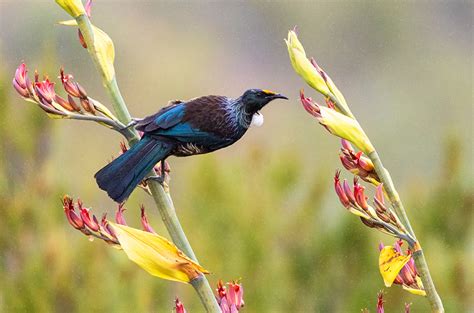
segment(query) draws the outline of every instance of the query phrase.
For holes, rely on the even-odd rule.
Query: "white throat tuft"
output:
[[[259,112],[255,112],[257,113],[253,114],[250,126],[254,126],[258,127],[262,126],[264,122],[264,118],[262,114]]]

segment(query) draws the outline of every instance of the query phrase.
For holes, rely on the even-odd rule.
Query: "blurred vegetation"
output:
[[[472,124],[468,112],[471,104],[472,80],[468,64],[473,64],[467,45],[466,6],[439,4],[427,7],[397,5],[389,9],[397,18],[387,16],[385,5],[346,5],[345,13],[330,4],[273,5],[261,3],[208,6],[196,4],[145,3],[142,9],[115,4],[114,11],[128,21],[125,26],[115,24],[115,16],[107,12],[109,4],[98,4],[94,19],[116,40],[118,78],[134,115],[141,116],[155,111],[161,102],[213,92],[234,95],[249,86],[269,87],[294,97],[302,84],[291,71],[282,39],[293,24],[298,23],[307,49],[321,55],[322,63],[351,101],[368,105],[354,107],[392,172],[418,236],[426,252],[432,274],[448,312],[466,312],[473,309],[472,144]],[[368,229],[339,205],[332,191],[332,175],[337,166],[337,142],[322,131],[297,105],[275,106],[266,110],[266,124],[226,151],[191,158],[170,160],[172,169],[171,191],[185,230],[202,265],[211,271],[210,283],[242,277],[247,312],[357,312],[365,306],[374,311],[377,291],[384,287],[378,271],[378,241],[391,244],[393,240]],[[90,242],[66,223],[60,200],[65,192],[79,197],[98,214],[116,208],[96,186],[91,176],[118,150],[119,137],[99,126],[79,122],[51,121],[38,109],[20,100],[9,85],[15,68],[22,59],[53,77],[61,63],[72,69],[89,93],[107,100],[88,58],[76,41],[74,32],[51,26],[53,22],[65,17],[51,4],[36,2],[21,11],[25,22],[11,23],[20,5],[0,3],[0,56],[7,62],[0,64],[0,301],[0,312],[169,312],[177,294],[191,313],[203,310],[191,287],[153,278],[132,263],[122,253],[98,241]],[[151,200],[141,191],[136,191],[127,205],[127,219],[130,225],[139,225],[139,203],[144,203],[155,230],[167,235]],[[426,312],[426,299],[409,294],[397,286],[386,289],[386,312],[401,312],[405,302],[413,302],[412,312]],[[178,21],[201,18],[197,25],[204,30],[189,32]],[[246,24],[238,27],[229,22],[239,21],[239,16],[246,16]],[[192,61],[184,48],[195,46]],[[333,51],[335,45],[346,48],[353,60],[343,51]],[[163,51],[162,42],[172,42],[169,52]],[[176,77],[176,67],[186,78],[186,83]],[[21,36],[35,27],[36,36]],[[213,10],[224,10],[210,22]],[[369,38],[359,37],[366,31],[375,33]],[[235,75],[222,80],[222,75],[235,71]],[[413,79],[420,84],[413,90]],[[258,27],[260,34],[249,33]],[[260,73],[250,78],[247,72]],[[342,21],[331,25],[331,19]]]

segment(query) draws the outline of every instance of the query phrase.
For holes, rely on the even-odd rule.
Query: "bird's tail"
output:
[[[97,183],[101,189],[105,190],[112,199],[119,203],[127,199],[135,188],[159,161],[167,157],[173,148],[173,144],[147,137],[143,137],[138,143],[133,146],[126,152],[101,169],[95,175]]]

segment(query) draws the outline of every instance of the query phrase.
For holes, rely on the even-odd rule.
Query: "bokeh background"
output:
[[[297,100],[300,87],[315,96],[291,70],[283,38],[295,24],[308,54],[314,56],[337,83],[391,171],[427,257],[433,277],[449,313],[473,311],[472,143],[473,57],[473,5],[470,1],[424,2],[361,1],[312,2],[95,1],[92,20],[113,38],[116,49],[116,70],[119,84],[133,116],[139,117],[154,113],[170,99],[186,99],[205,94],[239,95],[250,87],[271,89],[289,95],[290,102],[277,101],[264,109],[265,125],[251,130],[239,143],[215,154],[170,160],[172,171],[171,191],[179,216],[202,265],[212,271],[209,282],[242,278],[245,290],[246,312],[357,312],[365,306],[375,312],[376,294],[384,286],[378,271],[378,243],[393,244],[393,239],[364,227],[360,221],[342,208],[332,190],[332,176],[339,167],[338,142],[306,114]],[[119,152],[119,135],[90,122],[49,120],[39,108],[18,98],[10,84],[15,68],[22,61],[55,79],[60,65],[75,76],[93,97],[110,104],[87,52],[78,43],[76,30],[54,24],[69,17],[52,1],[0,1],[0,312],[170,312],[174,296],[179,296],[191,313],[203,311],[192,287],[153,278],[129,261],[123,253],[97,241],[92,242],[70,227],[64,217],[60,200],[64,193],[79,197],[98,214],[115,211],[115,205],[96,185],[92,175]],[[127,220],[138,227],[139,204],[143,203],[156,230],[168,236],[149,196],[139,190],[127,201]],[[402,312],[404,302],[413,303],[413,312],[428,312],[426,299],[409,294],[397,286],[385,290],[387,312]]]

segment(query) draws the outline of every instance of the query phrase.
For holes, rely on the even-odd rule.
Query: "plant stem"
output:
[[[212,292],[210,293],[206,291],[211,288],[208,281],[205,276],[202,274],[201,275],[191,281],[190,283],[194,288],[198,294],[203,304],[207,311],[208,312],[222,312],[217,304],[216,298]],[[212,311],[210,310],[212,307]]]
[[[164,189],[161,184],[155,181],[148,180],[147,182],[155,202],[161,215],[163,221],[165,225],[168,230],[173,241],[179,249],[185,252],[187,256],[197,262],[197,259],[191,246],[182,228],[178,218],[171,198],[167,192]]]
[[[434,284],[421,246],[417,240],[414,232],[407,215],[402,202],[395,188],[389,172],[383,165],[379,156],[376,150],[375,150],[368,155],[374,165],[375,170],[382,183],[392,205],[404,226],[415,241],[415,244],[411,245],[414,250],[413,257],[420,275],[428,300],[431,306],[432,312],[444,312],[442,301],[437,292]]]
[[[175,245],[194,261],[198,262],[193,250],[182,228],[176,213],[171,197],[165,191],[162,185],[154,181],[148,181],[149,187],[157,207],[164,223]],[[97,69],[101,75],[103,84],[111,97],[114,110],[121,123],[128,125],[132,119],[124,100],[120,92],[115,76],[110,80],[107,79],[105,70],[102,66],[97,57],[94,45],[94,35],[92,25],[89,19],[86,15],[81,15],[75,18],[87,45],[88,51]],[[198,294],[207,312],[221,312],[209,283],[204,275],[200,275],[199,277],[190,282]],[[125,136],[131,146],[140,140],[140,138],[135,130],[131,127],[129,136]]]

